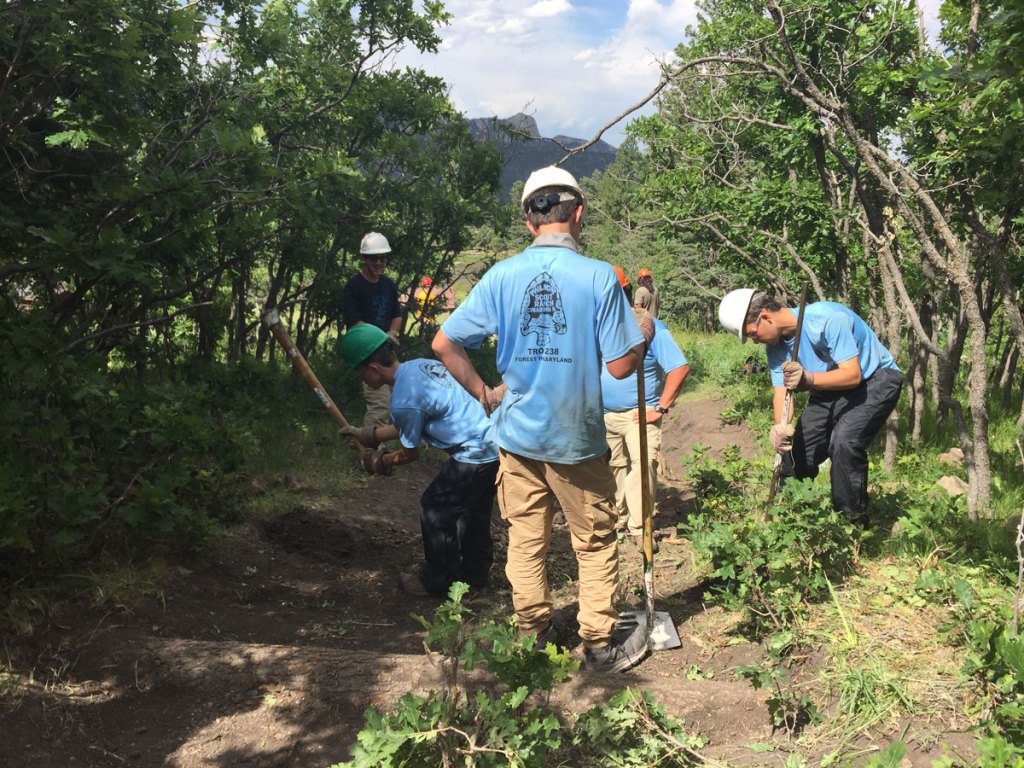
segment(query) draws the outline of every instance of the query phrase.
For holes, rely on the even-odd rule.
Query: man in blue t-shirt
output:
[[[481,405],[462,388],[436,360],[421,359],[398,363],[395,343],[378,327],[366,323],[350,329],[341,342],[341,355],[369,388],[391,387],[390,409],[394,426],[344,427],[341,432],[355,437],[368,449],[361,458],[362,467],[373,474],[390,474],[394,467],[418,460],[422,440],[448,453],[450,457],[422,495],[420,513],[425,561],[418,574],[400,573],[399,586],[414,596],[444,596],[453,582],[462,581],[479,590],[486,587],[493,558],[491,515],[496,489],[498,449],[492,438],[492,424]],[[402,447],[390,453],[379,445],[397,439]]]
[[[362,238],[360,246],[361,268],[346,284],[343,294],[342,317],[347,330],[363,324],[370,324],[382,330],[397,343],[403,320],[403,313],[395,283],[385,274],[388,259],[392,254],[390,244],[384,235],[376,232],[369,232]],[[371,388],[363,384],[363,395],[367,406],[363,425],[382,426],[389,421],[388,406],[391,391],[386,387]]]
[[[786,308],[766,293],[742,288],[728,293],[719,306],[720,323],[745,342],[748,338],[765,345],[774,392],[774,424],[770,432],[774,449],[783,454],[782,477],[813,478],[826,458],[831,459],[831,489],[833,506],[857,524],[867,526],[868,446],[897,404],[904,379],[892,356],[871,329],[856,313],[841,304],[825,301],[806,304],[799,350],[793,360],[791,355],[797,324],[798,308]],[[809,391],[808,402],[795,427],[781,422],[786,391]]]
[[[492,413],[499,450],[499,506],[510,527],[506,572],[513,589],[513,602],[521,632],[537,634],[538,642],[554,640],[553,603],[544,560],[550,545],[555,499],[564,511],[579,568],[579,633],[584,645],[584,668],[594,671],[620,671],[638,664],[648,650],[645,627],[622,638],[612,637],[618,614],[613,602],[619,579],[614,480],[608,461],[601,398],[601,369],[605,365],[615,379],[632,375],[643,356],[645,337],[634,318],[611,265],[581,256],[577,249],[585,208],[584,194],[572,174],[550,166],[532,173],[525,183],[521,203],[527,227],[536,239],[524,252],[493,265],[436,334],[432,349],[454,377]],[[466,353],[493,335],[497,336],[496,365],[507,391],[500,401],[476,372]]]
[[[639,546],[642,533],[643,472],[640,463],[640,416],[636,378],[616,379],[605,371],[602,375],[602,392],[607,438],[611,453],[610,462],[616,478],[616,503],[620,524]],[[654,318],[655,333],[644,361],[645,418],[648,450],[647,491],[651,500],[651,515],[656,513],[657,478],[662,419],[672,407],[690,370],[687,360],[664,323]],[[636,302],[638,307],[648,311],[650,294]]]

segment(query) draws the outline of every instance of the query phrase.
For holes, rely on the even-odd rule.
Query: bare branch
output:
[[[163,317],[159,318],[114,326],[80,338],[74,341],[65,348],[67,352],[80,344],[92,340],[127,329],[159,324],[167,322],[179,315],[189,312],[194,309],[201,307],[213,305],[213,301],[208,301],[195,304],[172,313]]]

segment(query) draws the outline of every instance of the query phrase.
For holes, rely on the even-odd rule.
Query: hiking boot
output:
[[[437,597],[433,593],[429,592],[423,584],[419,575],[402,572],[399,575],[399,586],[402,591],[412,596],[425,598],[428,597]]]
[[[489,602],[492,598],[491,591],[487,585],[475,586],[471,586],[463,598],[462,603],[470,605]]]
[[[549,643],[559,647],[557,630],[552,622],[548,628],[537,634],[537,638],[532,649],[537,652],[543,652]]]
[[[590,672],[607,673],[624,671],[633,667],[640,663],[649,651],[646,627],[641,624],[631,631],[629,635],[617,642],[613,640],[609,645],[602,648],[585,649],[584,655],[583,668]]]

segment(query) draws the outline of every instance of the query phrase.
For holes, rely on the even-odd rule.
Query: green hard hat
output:
[[[359,366],[389,339],[388,335],[376,326],[368,323],[363,323],[348,329],[340,344],[340,351],[343,358],[350,367],[355,368]]]

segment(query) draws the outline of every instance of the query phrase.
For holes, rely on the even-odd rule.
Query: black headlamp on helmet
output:
[[[533,196],[528,199],[526,207],[528,212],[545,214],[561,202],[578,200],[578,196],[572,192],[568,191],[558,191],[538,194]]]

